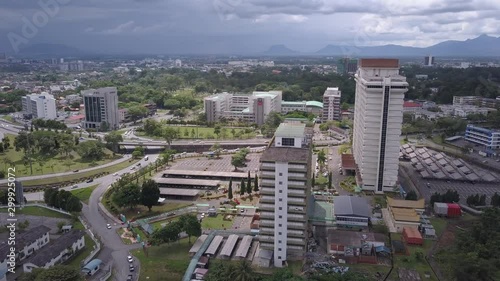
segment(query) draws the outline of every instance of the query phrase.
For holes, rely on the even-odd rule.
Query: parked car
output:
[[[111,224],[107,223],[109,224],[106,224],[107,229],[111,229],[112,228]]]
[[[72,186],[71,189],[74,189],[78,187],[79,186],[75,184],[75,185]]]
[[[129,267],[130,272],[133,272],[135,269],[133,265],[131,263]]]
[[[133,257],[129,255],[128,257],[127,255],[127,259],[129,263],[132,263],[133,261]]]
[[[133,280],[133,276],[132,275],[128,275],[127,277],[127,281],[129,281]]]

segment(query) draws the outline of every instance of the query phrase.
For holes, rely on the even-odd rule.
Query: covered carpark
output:
[[[200,192],[199,190],[191,189],[171,188],[159,188],[160,190],[160,197],[169,199],[188,200],[196,200]]]
[[[253,237],[249,235],[247,235],[243,237],[236,251],[235,256],[237,258],[243,259],[247,256],[251,246],[253,239]]]
[[[223,240],[223,236],[218,235],[216,236],[215,236],[208,248],[205,252],[205,255],[210,256],[208,257],[215,256]]]
[[[161,189],[162,187],[167,188],[171,188],[192,189],[215,190],[220,186],[220,181],[212,180],[187,179],[175,178],[171,178],[157,177],[153,179]]]
[[[228,181],[231,179],[235,180],[248,179],[248,172],[227,172],[205,171],[179,170],[167,170],[163,172],[162,178],[175,178],[194,179],[209,180]],[[255,173],[251,173],[249,177],[253,178],[255,177]]]
[[[189,254],[192,256],[198,252],[205,241],[207,239],[208,235],[204,235],[206,234],[202,235],[198,238],[189,251]]]
[[[230,258],[237,243],[239,238],[238,235],[232,234],[231,236],[230,234],[220,253],[221,257],[226,258]]]

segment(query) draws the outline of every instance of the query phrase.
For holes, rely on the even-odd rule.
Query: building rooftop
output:
[[[168,169],[163,172],[163,176],[165,177],[169,175],[174,175],[195,176],[217,177],[222,177],[243,178],[247,178],[249,173],[245,172],[229,172],[205,171],[183,170],[172,170]],[[253,171],[252,173],[251,171],[251,175],[252,179],[255,176]]]
[[[372,58],[368,59],[364,58],[366,59],[361,59],[359,60],[360,64],[360,67],[366,67],[385,68],[399,68],[399,60],[397,59],[392,59]]]
[[[182,185],[201,186],[218,186],[220,183],[220,181],[214,180],[189,179],[177,178],[171,178],[158,177],[154,178],[154,181],[158,183],[177,185]]]
[[[425,201],[423,198],[419,200],[415,201],[411,200],[405,200],[395,199],[388,197],[387,199],[387,203],[390,207],[397,208],[405,208],[420,209],[424,209],[425,207]]]
[[[372,213],[371,209],[368,203],[364,198],[355,196],[334,196],[334,216],[350,216],[367,217],[371,217]]]
[[[57,240],[37,251],[35,255],[27,259],[24,263],[30,263],[35,265],[41,267],[50,262],[55,258],[60,255],[62,251],[72,246],[75,242],[83,237],[85,233],[84,231],[74,229],[66,234],[62,235]]]
[[[171,195],[172,196],[189,196],[193,197],[198,195],[200,192],[200,190],[196,189],[191,189],[173,188],[159,188],[160,190],[160,196],[162,195],[167,196]]]
[[[31,244],[32,243],[45,234],[50,231],[50,228],[44,225],[40,225],[33,228],[21,234],[18,234],[16,238],[16,249],[22,249],[27,245]],[[0,246],[0,257],[6,257],[9,251],[10,247],[9,245],[5,244],[2,246]]]
[[[344,245],[342,246],[362,247],[362,241],[371,242],[385,242],[385,236],[379,233],[365,232],[359,232],[340,230],[335,230],[331,229],[333,230],[328,230],[328,243],[331,244]]]
[[[316,101],[307,101],[306,104],[307,107],[316,107],[323,108],[323,106],[324,106],[322,102]]]
[[[324,95],[325,96],[340,96],[341,94],[341,92],[340,92],[338,87],[329,87],[325,90]]]
[[[91,271],[102,264],[102,260],[98,259],[92,259],[88,264],[84,266],[82,271]]]
[[[305,135],[305,129],[306,125],[305,124],[297,123],[281,123],[277,129],[275,133],[276,138],[277,137],[296,138],[303,138]]]
[[[304,163],[308,161],[309,149],[305,148],[285,147],[270,147],[263,152],[261,159],[261,161],[282,162],[304,162]]]

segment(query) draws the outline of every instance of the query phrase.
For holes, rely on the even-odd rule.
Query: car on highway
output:
[[[127,255],[127,259],[129,263],[132,263],[133,261],[133,257],[129,255],[128,257]]]
[[[141,163],[137,163],[136,167],[137,166],[141,166]]]
[[[116,172],[112,175],[114,176],[118,176],[118,173]]]
[[[145,156],[144,161],[148,161],[149,160],[149,156]]]
[[[129,169],[131,170],[135,170],[137,168],[134,166]]]
[[[92,180],[94,179],[90,178],[86,181],[86,183],[90,183],[94,181]]]
[[[106,224],[107,229],[111,229],[112,228],[111,224],[107,223],[109,224]]]
[[[78,188],[78,184],[77,186],[76,184],[72,186],[71,189],[75,189]]]
[[[79,172],[78,168],[77,170],[72,171],[76,173],[77,172]]]

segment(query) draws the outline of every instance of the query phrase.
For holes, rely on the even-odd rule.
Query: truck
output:
[[[434,213],[439,216],[447,216],[448,214],[448,205],[445,203],[435,202],[434,205]]]

